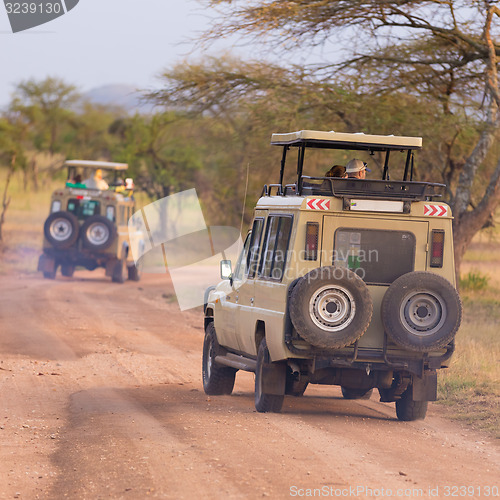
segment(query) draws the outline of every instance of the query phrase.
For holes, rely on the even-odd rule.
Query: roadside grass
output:
[[[51,192],[60,185],[61,181],[45,181],[44,185],[39,192],[29,191],[24,192],[21,174],[16,172],[11,179],[8,192],[11,201],[5,215],[5,222],[3,228],[3,243],[0,249],[1,254],[0,263],[0,274],[4,274],[9,271],[16,271],[26,273],[36,273],[38,258],[42,251],[43,236],[43,224],[49,212]],[[6,171],[0,171],[0,190],[3,195],[6,177]]]
[[[500,440],[500,336],[497,328],[500,323],[500,266],[490,261],[487,267],[489,274],[484,274],[476,268],[477,260],[471,270],[462,274],[460,281],[460,288],[464,309],[462,324],[456,338],[456,350],[447,369],[440,372],[438,379],[438,402],[447,407],[452,418],[462,421],[477,429],[487,431]]]

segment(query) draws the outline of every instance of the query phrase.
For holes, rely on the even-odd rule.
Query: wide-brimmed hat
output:
[[[367,164],[364,162],[358,159],[352,159],[347,163],[346,168],[346,174],[361,172],[359,171],[366,170],[367,172],[371,172],[371,170],[367,168]]]

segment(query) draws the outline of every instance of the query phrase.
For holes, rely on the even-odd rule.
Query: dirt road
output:
[[[98,272],[77,272],[74,279],[59,278],[51,282],[32,275],[0,276],[0,498],[88,499],[105,498],[280,498],[313,496],[348,498],[453,498],[454,487],[470,487],[462,498],[487,498],[488,487],[499,487],[500,459],[498,443],[446,419],[440,406],[433,405],[425,422],[405,423],[396,421],[393,405],[380,404],[374,394],[369,401],[344,401],[336,387],[310,387],[303,398],[286,398],[282,414],[257,414],[253,402],[253,374],[239,373],[233,396],[207,397],[201,387],[200,370],[203,335],[201,312],[180,313],[166,275],[148,275],[139,283],[113,284]]]

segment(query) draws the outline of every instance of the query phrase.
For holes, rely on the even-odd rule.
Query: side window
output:
[[[249,233],[246,238],[244,244],[243,249],[239,257],[235,268],[234,275],[234,279],[239,281],[243,280],[246,270],[247,259],[251,238],[251,233]]]
[[[252,230],[249,251],[247,259],[247,263],[248,277],[252,278],[255,277],[258,265],[260,244],[261,243],[264,221],[261,217],[257,219],[255,219]]]
[[[292,216],[269,216],[265,237],[259,276],[280,281],[283,276],[286,262],[288,246],[292,224]]]

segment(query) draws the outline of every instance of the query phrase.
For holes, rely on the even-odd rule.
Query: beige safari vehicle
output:
[[[438,197],[443,185],[413,181],[414,151],[421,148],[422,138],[307,131],[272,135],[272,143],[283,149],[279,183],[265,186],[255,209],[253,222],[240,257],[233,269],[230,261],[221,261],[222,282],[206,291],[205,332],[202,375],[205,393],[212,395],[232,393],[237,370],[255,371],[255,407],[260,412],[280,412],[285,395],[301,396],[309,384],[339,385],[346,399],[369,398],[376,387],[382,402],[395,402],[397,419],[407,421],[425,418],[428,402],[437,399],[437,369],[445,367],[454,350],[454,339],[461,321],[461,303],[455,284],[451,210]],[[382,175],[380,180],[304,176],[303,172],[311,149],[314,154],[333,154],[346,150],[380,160]],[[295,184],[283,185],[285,166],[293,150],[297,174]],[[388,178],[391,165],[401,165],[402,180]]]
[[[92,270],[103,266],[106,270],[106,275],[111,277],[114,282],[123,283],[127,278],[134,281],[140,281],[140,269],[134,265],[133,252],[138,256],[144,245],[143,235],[140,230],[129,232],[128,221],[135,209],[132,180],[127,178],[127,183],[121,178],[128,168],[128,164],[81,160],[71,160],[64,163],[68,168],[68,179],[65,186],[52,193],[50,213],[44,224],[43,253],[39,259],[38,270],[42,272],[45,278],[54,279],[59,265],[63,276],[71,277],[77,265]],[[88,188],[82,179],[92,179],[99,169],[108,180],[104,185],[107,189]]]

